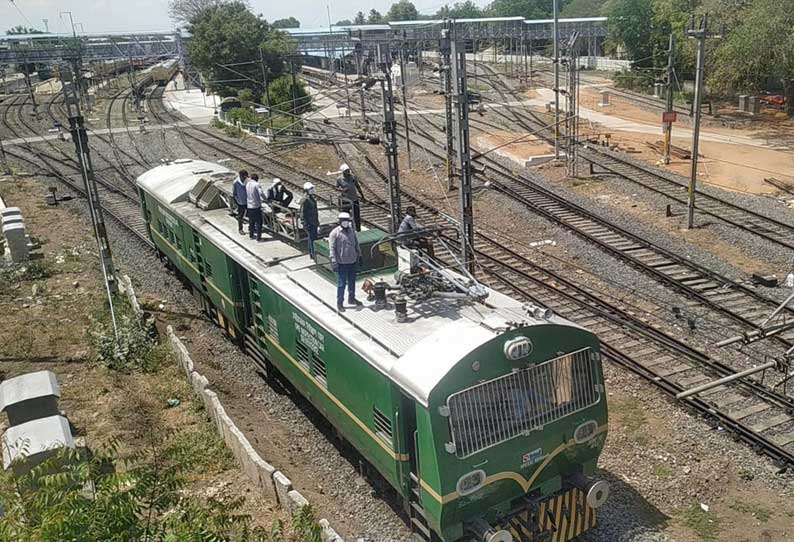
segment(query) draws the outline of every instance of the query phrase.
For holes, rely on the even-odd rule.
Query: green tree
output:
[[[498,17],[521,16],[528,19],[543,19],[551,17],[552,2],[549,0],[493,0],[485,10],[485,16]]]
[[[228,0],[169,0],[169,16],[176,22],[182,24],[190,24],[193,20],[197,18],[208,9],[217,7],[226,2]]]
[[[367,23],[366,17],[362,11],[358,11],[354,19],[353,24],[358,25],[363,25]]]
[[[295,114],[300,114],[309,111],[311,104],[304,82],[299,79],[296,80],[295,95],[295,99],[293,102],[292,79],[289,74],[285,74],[272,82],[269,86],[270,100],[274,109]],[[277,110],[273,114],[278,114]]]
[[[593,17],[601,16],[602,10],[607,0],[572,0],[565,4],[560,13],[560,18],[570,18]]]
[[[769,81],[778,80],[787,98],[786,110],[789,116],[794,116],[794,34],[791,29],[794,28],[794,0],[755,0],[743,10],[739,26],[733,29],[719,45],[710,81],[716,90],[725,91],[761,91]]]
[[[40,30],[30,27],[30,28],[18,25],[6,31],[6,35],[15,35],[38,34],[43,34],[44,32]]]
[[[338,21],[333,25],[336,26],[350,26],[354,23],[349,19],[343,19]]]
[[[367,24],[381,24],[385,22],[383,15],[377,10],[373,8],[369,12],[367,20]]]
[[[300,28],[300,21],[294,17],[290,16],[290,17],[276,20],[271,24],[272,28],[279,29]]]
[[[463,18],[478,18],[483,16],[482,9],[471,0],[466,0],[462,2],[456,2],[451,6],[447,3],[434,14],[437,19],[448,18],[458,19]]]
[[[608,28],[610,39],[616,44],[624,46],[629,59],[635,62],[638,67],[648,67],[653,65],[653,56],[658,42],[659,35],[654,30],[654,15],[652,2],[645,0],[610,0],[605,8],[606,15],[609,19]]]
[[[392,5],[386,15],[386,21],[409,21],[416,20],[420,17],[414,4],[409,0],[400,0]]]
[[[274,80],[284,72],[284,56],[294,51],[294,44],[285,33],[272,29],[267,22],[253,14],[243,2],[235,1],[208,8],[192,21],[189,27],[192,37],[187,46],[192,63],[209,82],[209,87],[223,96],[236,96],[241,89],[250,87],[259,101],[262,91],[262,72],[259,63],[259,49],[263,50],[269,80]]]

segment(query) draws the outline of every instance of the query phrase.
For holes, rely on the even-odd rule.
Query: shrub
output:
[[[137,370],[150,371],[156,368],[156,360],[159,356],[155,349],[155,343],[151,337],[148,329],[135,318],[121,312],[116,315],[118,338],[114,332],[112,322],[107,318],[98,319],[94,317],[88,332],[90,341],[94,349],[96,361],[110,369],[127,373]],[[124,306],[119,303],[118,308]]]
[[[243,499],[211,498],[203,500],[184,491],[183,468],[170,451],[148,447],[128,460],[120,460],[116,444],[112,444],[90,454],[65,448],[59,454],[31,470],[28,474],[14,478],[10,470],[0,473],[0,501],[5,513],[0,519],[0,539],[31,542],[159,541],[168,542],[209,541],[259,542],[267,540],[263,530],[251,527],[251,517],[240,512]]]

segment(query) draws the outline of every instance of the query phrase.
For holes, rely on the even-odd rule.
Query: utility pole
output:
[[[293,58],[290,58],[291,83],[292,105],[292,111],[297,113],[297,94],[296,73],[295,64]]]
[[[275,141],[275,133],[273,129],[273,111],[271,110],[271,106],[269,94],[269,85],[267,75],[267,69],[262,48],[259,48],[259,55],[263,81],[265,104],[268,111],[268,121],[270,132],[271,142]]]
[[[716,35],[710,35],[708,31],[708,15],[703,15],[698,27],[694,26],[694,20],[690,21],[690,27],[687,31],[687,37],[698,40],[697,59],[697,65],[694,102],[694,122],[690,180],[688,190],[688,210],[687,229],[692,229],[694,225],[694,215],[696,191],[699,139],[705,64],[705,47],[706,39],[710,37],[720,37]]]
[[[78,162],[84,183],[90,214],[98,249],[114,332],[118,344],[118,334],[113,303],[113,296],[118,290],[118,283],[111,252],[111,247],[104,221],[102,209],[99,198],[98,188],[90,155],[87,132],[84,126],[84,119],[80,112],[78,95],[74,86],[74,77],[68,84],[64,77],[62,72],[64,99],[68,111],[70,130],[75,147]]]
[[[383,115],[384,151],[387,160],[391,219],[391,233],[397,233],[402,217],[398,157],[397,134],[397,124],[395,119],[394,100],[391,73],[391,60],[388,45],[385,46],[385,54],[381,55],[380,46],[378,46],[382,72],[384,77],[381,82]]]
[[[465,47],[462,42],[458,42],[454,34],[454,25],[448,28],[451,50],[453,91],[455,111],[455,146],[457,161],[457,173],[459,180],[460,204],[461,262],[473,275],[474,272],[474,238],[471,161],[469,139],[469,112],[466,73],[466,56]]]
[[[400,46],[399,57],[401,74],[402,92],[402,96],[404,119],[405,129],[406,149],[408,161],[408,165],[409,171],[412,167],[411,148],[407,98],[407,80],[405,68],[404,55],[405,42],[402,42]]]
[[[559,42],[558,19],[558,0],[553,0],[553,45],[554,79],[555,111],[554,146],[555,160],[559,160],[560,155],[559,142],[560,111],[559,104]]]
[[[451,60],[451,51],[450,34],[452,25],[452,21],[446,20],[442,32],[442,36],[439,44],[439,48],[441,59],[441,75],[445,100],[445,124],[446,146],[446,164],[447,182],[448,190],[452,190],[455,188],[454,175],[454,152],[453,129],[453,118]]]
[[[672,32],[669,37],[668,60],[666,74],[666,112],[670,117],[673,110],[673,64],[674,36]],[[664,122],[664,153],[663,158],[664,164],[670,164],[670,150],[672,131],[672,119],[668,118],[668,122]]]
[[[4,175],[11,175],[11,171],[7,159],[4,149],[2,140],[2,136],[0,136],[0,165],[2,165]]]
[[[49,19],[45,18],[43,19],[42,19],[45,26],[45,33],[49,33],[48,20]]]

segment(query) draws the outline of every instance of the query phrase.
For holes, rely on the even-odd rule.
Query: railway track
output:
[[[718,196],[697,190],[695,209],[702,214],[783,247],[794,250],[794,225],[762,214],[733,203]],[[613,152],[599,148],[582,145],[578,156],[583,160],[604,171],[668,198],[676,203],[687,205],[687,184],[667,173],[629,161]],[[520,111],[516,108],[510,108],[511,112],[518,123],[527,130],[534,131],[548,127],[548,123],[533,112]],[[505,92],[515,98],[514,90],[503,80],[497,78]]]
[[[21,146],[26,152],[22,153],[12,148],[6,148],[6,154],[19,163],[28,165],[33,171],[42,172],[47,176],[58,180],[70,189],[84,197],[86,193],[80,171],[75,159],[67,155],[61,150],[51,145],[59,153],[54,155],[38,148],[27,140],[24,130],[36,134],[36,129],[23,121],[20,126],[15,127],[9,117],[12,108],[19,108],[19,119],[23,116],[21,112],[26,98],[12,104],[2,103],[5,107],[2,114],[3,123],[14,136],[25,141]],[[129,230],[147,246],[153,247],[146,231],[145,223],[141,215],[137,197],[121,190],[113,183],[95,174],[100,201],[104,210],[123,227]],[[64,170],[72,172],[67,175]]]

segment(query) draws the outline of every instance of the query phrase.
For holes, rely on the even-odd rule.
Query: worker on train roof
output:
[[[339,224],[330,234],[328,239],[329,245],[329,252],[332,268],[337,274],[337,309],[340,313],[345,311],[343,304],[345,289],[347,288],[348,304],[359,307],[363,304],[355,298],[355,285],[358,266],[362,256],[355,229],[352,227],[350,214],[342,211],[338,216]]]

